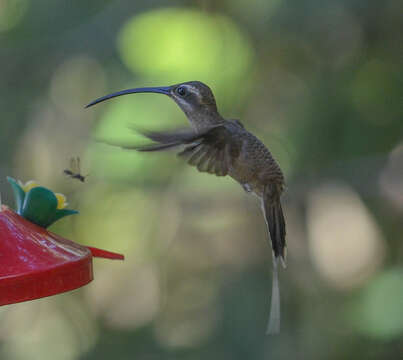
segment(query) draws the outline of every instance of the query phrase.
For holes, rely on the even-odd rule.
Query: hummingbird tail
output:
[[[265,187],[262,202],[262,208],[270,236],[273,253],[273,271],[271,304],[270,315],[266,334],[278,334],[280,331],[280,294],[278,272],[278,264],[280,261],[285,269],[286,265],[286,249],[285,236],[286,232],[285,227],[285,221],[280,201],[280,196],[276,186],[271,184]]]
[[[286,233],[284,216],[279,196],[277,192],[273,191],[273,185],[269,185],[265,187],[262,202],[262,207],[265,219],[271,239],[271,243],[275,259],[280,260],[284,268],[286,267],[286,246],[285,237]]]
[[[273,265],[272,286],[271,305],[269,319],[266,334],[270,335],[279,334],[280,330],[280,293],[278,275],[278,263],[279,257],[273,257]]]

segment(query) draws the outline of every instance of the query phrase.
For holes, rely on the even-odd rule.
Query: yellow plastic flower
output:
[[[41,186],[34,180],[30,180],[25,183],[25,184],[18,180],[18,185],[23,189],[25,193],[27,193],[33,188]],[[68,203],[65,195],[60,193],[55,193],[55,195],[57,199],[57,209],[60,210],[66,208],[68,205]]]
[[[25,193],[29,192],[32,188],[38,187],[39,185],[36,181],[32,180],[27,181],[24,185],[19,179],[18,182],[18,183],[22,189],[23,189]]]
[[[65,195],[60,193],[55,193],[55,195],[57,199],[57,209],[61,210],[62,209],[66,208],[68,205],[67,200]]]

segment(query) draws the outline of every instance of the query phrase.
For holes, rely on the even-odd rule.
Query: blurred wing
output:
[[[76,160],[73,156],[70,160],[70,169],[72,173],[76,173]]]
[[[233,159],[239,156],[241,145],[241,140],[233,136],[231,132],[222,123],[208,128],[200,132],[196,132],[191,129],[182,129],[174,131],[141,131],[142,135],[154,141],[154,143],[142,146],[136,145],[102,141],[115,146],[119,146],[126,149],[134,149],[140,151],[160,151],[185,145],[185,149],[177,155],[186,159],[190,165],[196,166],[199,171],[223,176],[227,175]]]
[[[178,129],[180,130],[168,131],[138,131],[143,135],[156,143],[142,146],[135,147],[139,151],[157,151],[164,150],[172,148],[191,143],[198,140],[200,136],[200,133],[196,133],[193,129]]]
[[[188,143],[193,141],[201,135],[205,133],[205,132],[200,133],[196,133],[193,129],[186,128],[184,129],[178,129],[170,131],[154,131],[136,130],[144,136],[156,142],[163,144],[173,143],[182,144]],[[208,130],[212,128],[206,129]]]
[[[241,141],[232,135],[232,133],[224,126],[219,126],[209,130],[199,137],[199,142],[189,145],[181,152],[177,155],[187,159],[188,164],[196,167],[201,172],[205,172],[221,176],[227,175],[233,160],[239,156],[241,145]]]
[[[115,141],[111,142],[106,140],[97,139],[97,141],[105,143],[111,145],[120,147],[126,149],[141,151],[156,151],[165,150],[194,142],[199,138],[201,134],[196,132],[191,129],[181,129],[173,131],[146,131],[135,129],[139,132],[144,136],[154,141],[154,143],[145,145],[141,145],[130,143],[124,143]]]
[[[80,157],[77,157],[76,160],[76,170],[77,172],[75,173],[80,174],[81,170],[80,161]]]

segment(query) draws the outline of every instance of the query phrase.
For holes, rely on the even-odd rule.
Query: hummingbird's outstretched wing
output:
[[[206,172],[219,176],[223,176],[227,175],[232,161],[238,157],[241,147],[241,140],[236,137],[232,136],[231,131],[227,129],[224,124],[218,124],[197,132],[192,129],[181,129],[173,131],[138,131],[147,138],[154,141],[154,143],[141,146],[129,144],[113,143],[107,142],[108,144],[118,146],[127,149],[133,149],[146,152],[165,150],[185,145],[185,148],[177,156],[185,158],[190,165],[196,166],[199,171]]]
[[[209,128],[202,132],[198,133],[191,129],[187,128],[183,129],[179,129],[167,131],[147,131],[134,128],[133,129],[140,133],[144,136],[159,144],[153,144],[137,147],[137,150],[142,151],[152,151],[151,148],[156,145],[168,145],[171,147],[179,146],[184,144],[188,144],[193,142],[213,128]]]
[[[135,150],[145,152],[165,150],[173,148],[180,146],[184,144],[189,144],[197,140],[200,135],[191,129],[179,129],[172,131],[147,131],[141,130],[135,127],[131,127],[136,131],[140,133],[144,136],[154,141],[154,143],[145,145],[141,145],[130,143],[126,143],[114,141],[110,141],[102,139],[95,139],[98,141],[109,145],[116,146],[120,147],[124,149]]]
[[[233,136],[231,132],[223,125],[212,128],[199,137],[199,142],[189,145],[181,152],[177,155],[187,159],[188,164],[195,166],[201,172],[207,172],[219,176],[223,176],[227,175],[232,163],[239,155],[241,147],[241,140]]]
[[[208,128],[202,131],[196,132],[192,129],[180,130],[172,132],[142,132],[142,134],[157,143],[136,148],[140,151],[154,151],[163,150],[185,144],[185,148],[177,156],[187,159],[188,164],[196,167],[200,172],[207,172],[219,176],[223,176],[227,175],[232,161],[238,157],[241,146],[240,139],[234,137],[224,124],[220,124]]]

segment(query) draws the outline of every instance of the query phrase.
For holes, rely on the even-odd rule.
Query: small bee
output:
[[[76,179],[82,182],[85,182],[85,180],[88,175],[84,176],[80,173],[80,158],[78,157],[74,158],[73,156],[70,161],[70,169],[66,169],[63,171],[66,175],[71,177],[72,179]]]

